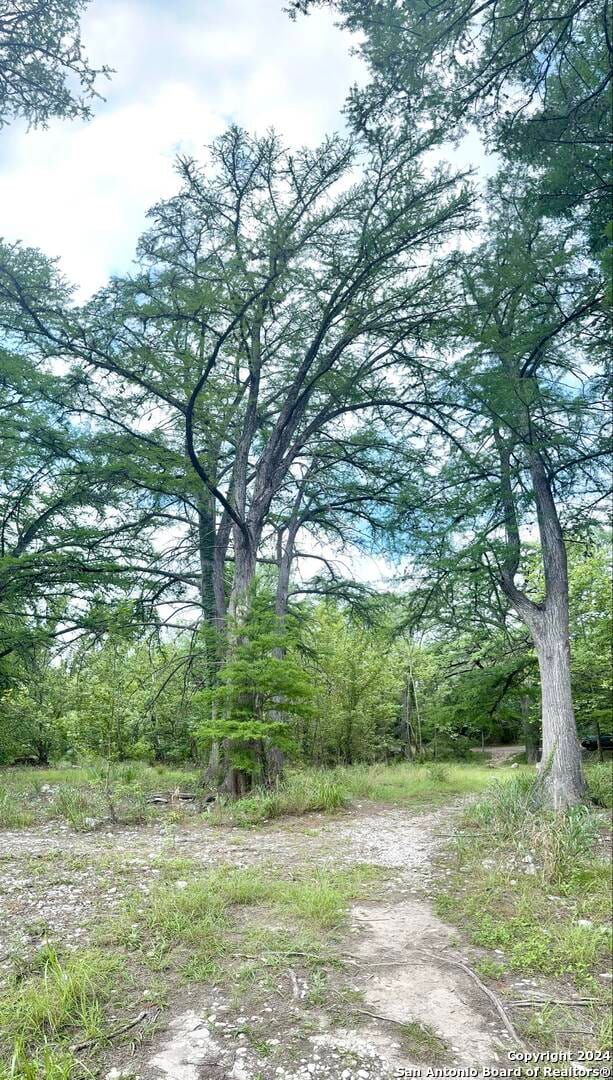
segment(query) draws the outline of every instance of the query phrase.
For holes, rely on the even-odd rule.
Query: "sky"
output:
[[[199,155],[211,140],[233,122],[259,134],[274,126],[291,145],[319,143],[327,133],[343,128],[342,107],[350,84],[366,80],[360,59],[351,53],[350,35],[335,26],[331,12],[320,10],[294,23],[283,10],[283,0],[93,0],[82,21],[82,37],[93,66],[109,65],[116,70],[110,81],[100,84],[107,101],[94,103],[94,119],[89,122],[55,120],[47,130],[26,131],[25,124],[14,123],[0,132],[0,235],[9,241],[19,240],[57,258],[82,299],[103,285],[109,274],[127,270],[149,207],[178,188],[172,165],[178,152]]]
[[[76,298],[84,300],[105,283],[110,274],[128,271],[149,207],[178,190],[174,164],[177,153],[203,155],[206,145],[233,122],[259,134],[274,126],[290,146],[318,144],[327,134],[344,128],[342,108],[351,84],[367,82],[367,75],[349,34],[335,26],[331,11],[318,10],[293,22],[283,10],[286,0],[92,0],[82,22],[82,36],[91,64],[115,68],[110,80],[99,85],[106,100],[93,102],[94,118],[90,121],[52,120],[48,129],[27,131],[25,123],[14,123],[0,132],[0,237],[38,248],[57,260],[66,277],[77,287]],[[385,560],[354,550],[345,552],[338,567],[360,580],[381,584],[394,570]],[[480,156],[480,147],[467,144],[456,163],[466,166]],[[307,577],[317,564],[309,563]]]

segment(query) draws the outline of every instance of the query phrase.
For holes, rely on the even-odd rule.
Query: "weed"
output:
[[[22,800],[14,793],[5,789],[0,789],[0,829],[15,829],[29,827],[35,820],[35,816],[31,810],[27,809]]]
[[[61,957],[53,945],[45,944],[39,950],[26,971],[16,978],[0,1001],[0,1029],[2,1036],[28,1051],[39,1049],[48,1039],[57,1040],[80,1031],[89,1039],[99,1035],[103,1026],[103,1004],[111,998],[121,967],[119,959],[97,950],[79,950]]]
[[[461,834],[456,847],[456,870],[444,893],[437,901],[437,910],[447,918],[464,924],[474,945],[503,951],[505,963],[485,957],[478,962],[478,970],[487,977],[503,977],[506,968],[519,973],[572,978],[577,988],[598,999],[603,990],[594,976],[606,965],[611,945],[610,917],[611,905],[609,864],[599,857],[597,841],[601,822],[597,812],[584,805],[561,814],[538,810],[533,803],[530,778],[520,775],[504,785],[495,784],[463,817],[477,837]],[[554,1012],[542,1009],[528,1020],[527,1034],[546,1048],[556,1043],[558,1028],[569,1029],[569,1019],[563,1020]],[[595,1026],[603,1022],[602,1010],[596,1009]]]
[[[449,782],[451,774],[449,765],[435,762],[426,766],[427,773],[435,785],[445,784]]]
[[[475,965],[476,970],[483,976],[495,980],[499,980],[503,978],[506,972],[505,964],[486,958],[481,958]]]
[[[585,772],[589,796],[596,805],[609,809],[613,807],[613,761],[592,764],[586,768]]]
[[[82,1062],[78,1062],[70,1051],[56,1050],[48,1046],[38,1048],[30,1056],[21,1039],[15,1041],[10,1063],[6,1069],[0,1062],[0,1080],[73,1080],[78,1076],[82,1078],[94,1078],[94,1074],[84,1067]]]
[[[404,763],[392,766],[379,765],[338,768],[335,772],[349,796],[401,804],[410,804],[416,802],[434,802],[441,801],[452,795],[470,794],[483,791],[491,782],[492,777],[491,770],[474,764],[452,765],[423,765]]]
[[[291,773],[275,792],[260,791],[235,803],[218,802],[206,816],[208,822],[215,825],[230,824],[241,826],[257,824],[283,816],[298,815],[314,811],[334,812],[346,804],[347,795],[339,781],[331,771],[317,770],[307,770],[300,772]]]
[[[448,1046],[432,1027],[419,1021],[410,1021],[399,1026],[405,1051],[432,1064],[440,1063],[448,1058]]]

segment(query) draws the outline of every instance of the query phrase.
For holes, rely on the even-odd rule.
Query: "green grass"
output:
[[[530,767],[496,770],[474,763],[445,763],[415,764],[407,762],[399,764],[356,765],[325,770],[312,768],[292,769],[276,791],[257,790],[250,796],[235,803],[218,802],[203,818],[210,825],[253,826],[286,816],[317,812],[334,813],[358,798],[401,805],[440,804],[453,797],[481,793],[490,785],[494,774],[501,781],[499,800],[505,800],[506,780],[520,781],[508,787],[507,800],[515,800],[520,817],[525,808],[517,792],[528,792],[534,772]],[[198,790],[199,770],[148,765],[140,762],[107,763],[100,762],[81,767],[11,768],[0,771],[0,829],[15,829],[54,819],[63,820],[79,831],[94,829],[107,823],[139,824],[161,812],[147,804],[146,796],[154,791]],[[612,765],[606,763],[587,766],[586,773],[591,797],[599,806],[612,806]],[[162,811],[166,820],[178,824],[186,815],[182,807]],[[504,805],[508,830],[514,829],[512,807]]]
[[[78,768],[69,766],[53,768],[10,768],[0,771],[0,829],[16,829],[52,820],[64,820],[77,831],[90,831],[108,823],[128,825],[140,824],[157,813],[146,801],[147,795],[155,791],[197,791],[198,771],[152,766],[139,762],[107,763],[101,762]],[[183,810],[166,812],[182,819]]]
[[[28,964],[15,970],[7,988],[0,999],[0,1077],[18,1077],[22,1080],[49,1078],[56,1080],[85,1075],[70,1051],[69,1044],[92,1039],[103,1039],[105,1028],[105,1008],[123,982],[121,957],[97,950],[75,950],[62,955],[51,944],[44,944]]]
[[[610,810],[613,806],[613,759],[600,763],[595,763],[586,767],[585,771],[589,795],[595,804]]]
[[[402,805],[417,803],[444,802],[451,796],[472,794],[482,792],[492,781],[492,769],[478,765],[443,763],[419,764],[404,763],[392,766],[380,765],[361,765],[339,768],[334,772],[350,798],[362,798]],[[514,775],[508,770],[504,770],[505,777]]]
[[[403,1048],[406,1053],[430,1065],[439,1065],[449,1060],[449,1050],[447,1045],[431,1026],[418,1021],[411,1021],[398,1026],[402,1041]]]
[[[10,1065],[4,1067],[0,1061],[0,1080],[87,1080],[93,1080],[95,1074],[83,1066],[70,1051],[56,1050],[48,1046],[41,1047],[30,1054],[19,1039],[13,1049]]]
[[[472,943],[486,950],[497,950],[497,956],[480,958],[479,969],[485,978],[502,979],[508,973],[556,978],[571,981],[577,989],[605,1002],[608,992],[597,976],[609,968],[611,951],[611,912],[610,865],[597,842],[604,822],[602,813],[584,805],[562,814],[538,810],[533,802],[531,777],[519,774],[510,783],[493,785],[463,816],[468,832],[460,831],[452,851],[453,873],[436,900],[436,911],[448,921],[464,927]],[[533,1038],[542,1033],[541,1047],[568,1045],[568,1041],[546,1043],[545,1032],[550,1031],[555,1015],[548,1012],[538,1019],[523,1014],[519,1019],[531,1027]],[[595,1004],[594,1024],[603,1026],[606,1010]]]
[[[34,812],[28,809],[26,805],[21,800],[16,798],[11,791],[0,788],[0,829],[16,829],[28,827],[34,823],[36,819]]]
[[[243,868],[221,867],[186,882],[160,884],[152,892],[145,907],[140,893],[128,903],[122,922],[111,930],[113,941],[138,952],[149,967],[159,971],[178,961],[186,978],[217,978],[224,962],[255,947],[248,924],[241,920],[241,911],[251,908],[264,909],[290,919],[298,932],[313,930],[325,933],[341,926],[345,921],[348,900],[365,895],[370,882],[380,877],[379,871],[369,866],[358,866],[345,871],[318,871],[289,878],[279,876],[274,871],[255,867]],[[281,938],[276,938],[271,949],[277,953],[281,947]],[[263,963],[269,963],[266,955],[262,954]],[[239,949],[236,942],[245,938]]]
[[[272,792],[259,790],[235,803],[219,801],[206,815],[205,819],[208,824],[245,826],[257,824],[285,816],[298,815],[318,811],[332,813],[345,806],[349,797],[336,773],[332,771],[310,769],[297,772],[290,772],[278,789]]]
[[[252,826],[281,817],[316,812],[334,813],[357,798],[403,805],[441,803],[454,796],[480,793],[492,782],[492,770],[478,765],[438,763],[423,765],[406,763],[395,765],[357,765],[326,770],[310,769],[290,772],[275,792],[256,791],[249,797],[234,803],[219,801],[205,816],[206,822],[212,825]],[[505,769],[502,774],[509,779],[515,774]]]

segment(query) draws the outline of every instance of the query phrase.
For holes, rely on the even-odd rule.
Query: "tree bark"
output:
[[[535,634],[535,644],[539,666],[542,704],[542,754],[540,766],[540,776],[544,804],[556,810],[561,810],[581,802],[585,793],[581,764],[581,755],[573,708],[570,673],[570,652],[568,628],[558,612],[544,612],[545,617]]]
[[[507,553],[502,572],[502,587],[530,631],[537,655],[540,676],[543,750],[539,773],[539,797],[542,804],[556,810],[563,810],[581,802],[585,794],[585,783],[582,772],[581,755],[574,714],[571,689],[567,558],[563,535],[549,478],[541,454],[532,447],[528,447],[528,459],[536,508],[545,580],[545,600],[537,605],[514,583],[520,559],[520,539],[511,483],[510,453],[496,430],[495,436],[501,462],[501,492],[506,525]]]
[[[538,739],[535,735],[530,718],[530,699],[528,695],[523,695],[520,700],[520,707],[522,719],[522,726],[526,757],[527,763],[532,764],[536,764],[539,758],[538,749]]]

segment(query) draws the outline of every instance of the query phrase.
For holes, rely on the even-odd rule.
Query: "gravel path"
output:
[[[512,1046],[491,1003],[463,971],[447,961],[456,957],[453,932],[436,918],[429,903],[433,855],[452,831],[460,804],[423,812],[364,804],[332,819],[317,814],[247,830],[206,827],[196,819],[181,825],[159,824],[78,835],[57,825],[0,833],[0,895],[5,916],[1,922],[0,956],[17,945],[26,948],[45,932],[70,945],[87,941],[99,915],[108,916],[136,886],[146,894],[161,874],[158,859],[187,859],[204,868],[230,862],[238,867],[261,863],[271,866],[342,866],[365,862],[388,870],[378,901],[354,906],[350,928],[339,950],[347,963],[330,993],[357,991],[356,1003],[332,1009],[327,998],[318,1009],[304,1007],[311,976],[285,971],[268,999],[242,1016],[232,995],[194,985],[172,999],[153,1042],[127,1057],[125,1047],[109,1052],[109,1063],[100,1077],[148,1080],[297,1080],[311,1076],[333,1080],[388,1080],[406,1070],[434,1063],[438,1037],[445,1046],[445,1065],[470,1067],[508,1064],[507,1050]],[[401,1025],[426,1025],[434,1039],[432,1050],[422,1048],[411,1061]],[[263,1037],[247,1039],[240,1029],[246,1026]]]

